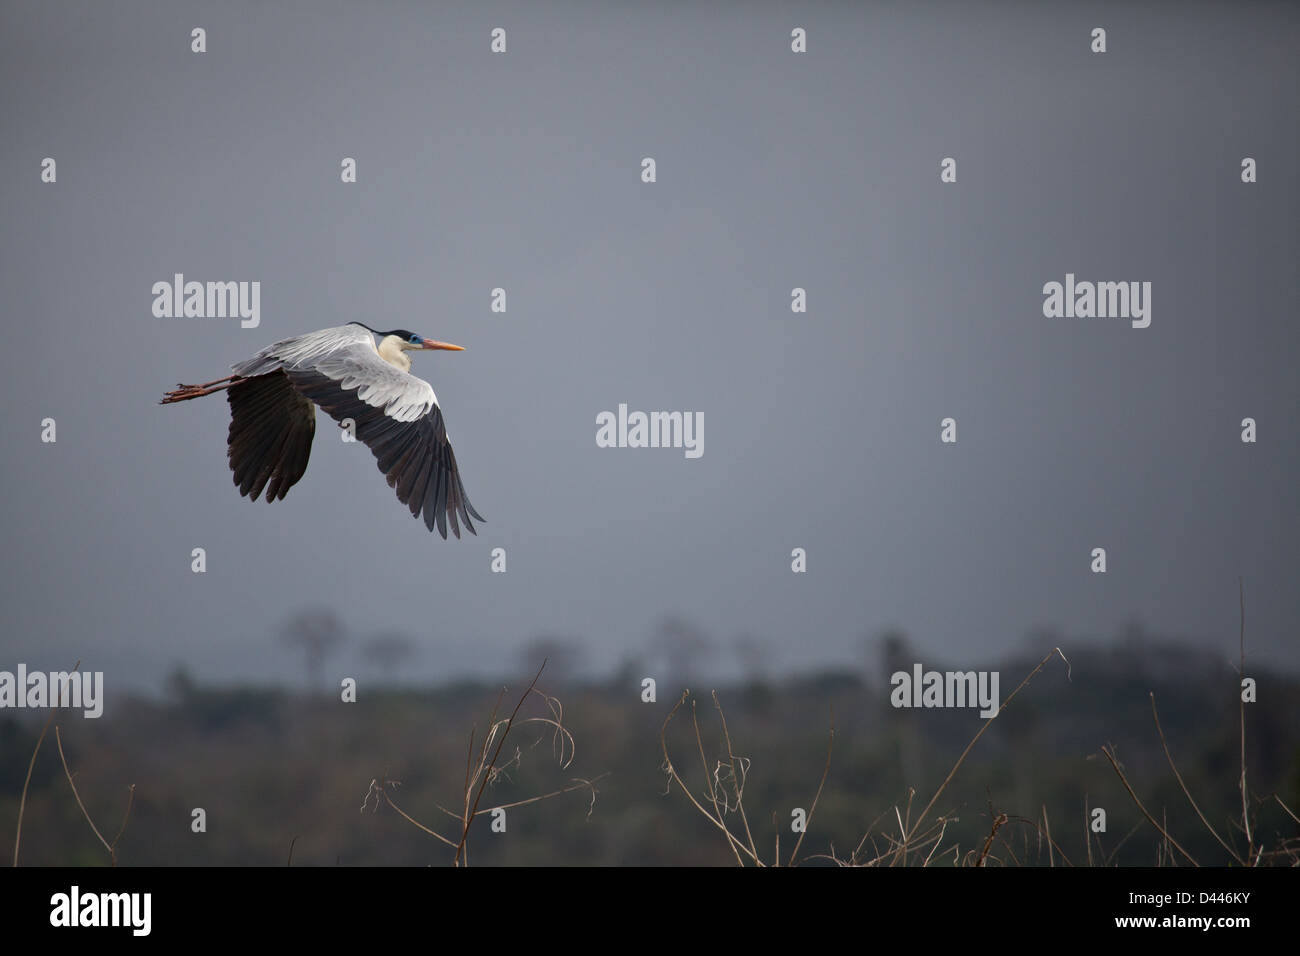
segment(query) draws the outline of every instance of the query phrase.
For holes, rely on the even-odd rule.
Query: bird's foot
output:
[[[191,385],[179,384],[177,389],[166,392],[159,404],[165,404],[178,402],[203,396],[229,388],[236,383],[233,376],[228,379],[218,381],[226,384],[208,383],[201,385]]]

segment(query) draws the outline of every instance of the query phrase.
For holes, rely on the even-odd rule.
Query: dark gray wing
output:
[[[471,520],[485,521],[471,505],[465,493],[440,411],[428,383],[392,368],[375,356],[385,375],[402,376],[405,394],[381,388],[370,376],[357,374],[356,368],[328,369],[341,377],[337,378],[310,368],[287,368],[285,373],[296,390],[340,423],[352,419],[356,437],[370,448],[400,502],[408,506],[413,516],[421,516],[430,532],[436,527],[445,540],[448,522],[455,537],[460,538],[460,521],[470,533],[477,533]],[[407,418],[420,404],[408,395],[417,391],[422,401],[425,388],[430,399],[423,413],[402,421],[390,413],[395,412]]]
[[[244,379],[231,386],[226,393],[231,412],[231,421],[228,434],[228,461],[240,493],[256,501],[265,486],[267,501],[283,499],[290,488],[302,478],[308,464],[315,424],[315,407],[295,389],[283,372],[278,371]]]

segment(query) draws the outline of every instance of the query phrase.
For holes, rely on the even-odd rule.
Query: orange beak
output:
[[[423,341],[422,348],[428,350],[441,350],[464,351],[463,347],[456,345],[427,339]]]

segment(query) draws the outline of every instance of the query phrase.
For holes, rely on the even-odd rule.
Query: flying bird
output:
[[[159,404],[180,402],[225,390],[232,416],[228,434],[228,461],[240,493],[255,501],[265,488],[265,501],[281,500],[306,471],[315,429],[315,405],[321,408],[369,447],[400,502],[446,539],[448,522],[455,537],[460,538],[460,522],[476,535],[472,520],[483,521],[466,496],[436,395],[429,383],[411,374],[410,350],[465,350],[459,346],[427,339],[406,330],[379,332],[357,321],[278,341],[232,367],[233,375],[199,385],[182,385],[164,395]]]

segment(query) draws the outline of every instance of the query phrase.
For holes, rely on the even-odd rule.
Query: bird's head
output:
[[[382,339],[386,344],[392,339],[391,346],[403,351],[416,350],[440,350],[463,351],[463,347],[456,345],[426,338],[407,330],[400,329],[381,333]]]

